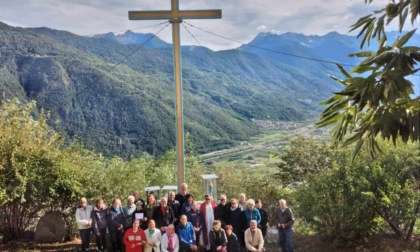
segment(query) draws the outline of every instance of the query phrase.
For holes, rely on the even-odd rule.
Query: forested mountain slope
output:
[[[106,155],[119,155],[123,157],[138,156],[143,150],[156,156],[174,146],[175,138],[174,99],[172,52],[171,48],[148,48],[133,44],[125,45],[109,39],[81,37],[64,31],[58,31],[46,28],[29,29],[17,28],[0,23],[0,89],[5,91],[6,98],[18,97],[22,100],[36,99],[38,107],[51,112],[51,123],[70,139],[78,138],[89,148],[102,152]],[[336,84],[328,78],[326,73],[314,76],[306,70],[261,56],[239,50],[232,50],[215,52],[203,47],[188,46],[182,48],[184,96],[185,131],[190,133],[198,151],[204,152],[233,145],[239,140],[245,140],[259,131],[251,119],[290,120],[302,120],[317,114],[319,110],[318,103],[336,89]]]

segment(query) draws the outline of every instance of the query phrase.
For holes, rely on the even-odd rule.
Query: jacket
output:
[[[281,207],[276,210],[276,226],[278,229],[278,224],[286,224],[286,228],[291,228],[295,220],[295,219],[290,209],[291,208],[285,208],[284,211],[281,211]]]
[[[92,220],[92,206],[88,205],[84,208],[80,207],[76,209],[75,217],[77,225],[78,225],[78,229],[87,229],[91,228],[91,225],[88,225],[88,222]]]
[[[175,216],[173,211],[171,207],[169,206],[167,206],[165,210],[165,214],[162,213],[162,211],[161,207],[157,207],[154,211],[152,217],[156,224],[156,228],[166,227],[167,226],[174,223],[174,220]]]
[[[161,243],[161,252],[169,252],[168,248],[169,242],[169,240],[166,233],[162,236]],[[173,252],[178,252],[179,250],[179,240],[177,234],[174,234],[174,248]]]
[[[246,219],[246,226],[249,227],[251,220],[256,220],[258,225],[261,221],[261,216],[259,210],[257,208],[253,208],[253,211],[252,211],[248,208],[247,207],[244,211]]]
[[[138,229],[135,235],[132,228],[130,228],[125,232],[123,240],[126,248],[125,252],[143,252],[143,245],[142,241],[147,241],[144,232],[141,228],[138,228]],[[133,247],[134,244],[134,249]]]
[[[96,206],[93,207],[92,216],[92,223],[93,231],[95,234],[99,232],[100,229],[103,229],[107,227],[107,208],[105,205],[100,209]]]
[[[262,235],[262,233],[260,229],[256,228],[254,235],[253,237],[250,228],[248,228],[245,232],[244,238],[246,247],[248,251],[256,251],[256,248],[254,247],[258,246],[258,249],[262,250],[262,249],[264,245],[264,239]]]
[[[147,244],[145,247],[145,251],[147,251],[151,252],[153,248],[154,252],[160,252],[160,247],[162,235],[159,229],[155,228],[154,231],[154,232],[152,235],[149,231],[149,229],[146,229],[144,232],[147,240]],[[155,246],[150,245],[153,243]]]
[[[114,231],[118,229],[121,225],[124,225],[125,217],[123,209],[120,206],[120,211],[118,212],[111,206],[112,207],[108,208],[108,218],[107,222],[109,231]]]

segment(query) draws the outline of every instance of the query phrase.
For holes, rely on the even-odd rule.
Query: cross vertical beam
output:
[[[183,110],[182,79],[181,51],[180,42],[180,24],[183,19],[216,19],[221,18],[221,10],[191,10],[189,11],[179,10],[179,0],[171,0],[171,11],[129,11],[129,20],[150,20],[167,19],[172,23],[174,64],[175,90],[176,100],[175,104],[176,110],[176,133],[177,137],[176,142],[177,164],[177,180],[178,188],[180,188],[181,184],[185,182],[184,155],[184,133]]]

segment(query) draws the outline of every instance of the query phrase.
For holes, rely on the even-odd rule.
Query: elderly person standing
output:
[[[238,206],[239,206],[242,211],[245,210],[246,206],[246,195],[244,193],[240,193],[239,196]]]
[[[235,233],[238,239],[240,246],[244,246],[244,234],[243,230],[247,227],[245,226],[246,220],[246,218],[244,213],[240,208],[238,205],[237,199],[233,198],[230,201],[230,206],[226,212],[225,213],[226,224],[232,225],[233,229],[233,233]]]
[[[132,215],[133,213],[136,209],[135,201],[135,197],[130,195],[127,199],[127,204],[124,208],[125,219],[124,228],[126,230],[132,227],[133,220]]]
[[[257,228],[257,223],[254,219],[250,222],[250,226],[245,232],[245,243],[247,251],[263,252],[264,240],[261,230]]]
[[[227,201],[225,200],[227,199],[226,195],[222,194],[219,199],[220,199],[220,203],[217,206],[215,210],[215,219],[221,221],[222,226],[223,228],[226,224],[224,220],[224,214],[226,206]]]
[[[175,200],[177,200],[178,201],[181,207],[182,207],[182,206],[186,200],[186,197],[185,197],[188,193],[188,185],[186,183],[182,183],[180,187],[180,191],[177,195],[176,193]]]
[[[125,219],[124,211],[123,210],[121,206],[121,202],[120,199],[116,198],[113,202],[112,206],[109,208],[108,213],[108,222],[107,220],[109,235],[110,233],[112,247],[113,251],[122,251],[122,246],[123,230]]]
[[[261,216],[259,210],[255,208],[255,202],[253,199],[249,199],[247,202],[247,207],[244,211],[246,218],[246,226],[249,226],[251,221],[252,220],[256,220],[258,226],[261,220]]]
[[[75,215],[76,222],[78,225],[78,227],[82,243],[81,245],[82,249],[82,252],[89,251],[90,236],[91,230],[92,220],[91,215],[92,217],[92,208],[91,206],[87,204],[87,200],[84,197],[80,199],[80,204],[79,208],[77,208]]]
[[[295,220],[291,210],[287,206],[286,200],[280,198],[279,203],[279,207],[277,210],[275,215],[276,219],[276,225],[278,229],[280,246],[281,246],[283,252],[294,252],[292,236],[292,227]]]
[[[179,202],[175,199],[175,193],[174,191],[170,191],[168,194],[168,204],[172,209],[175,215],[175,224],[177,223],[179,218],[181,214],[181,206]]]
[[[160,201],[160,206],[155,209],[153,213],[152,218],[154,220],[156,224],[156,228],[160,229],[162,233],[165,233],[166,231],[167,226],[174,223],[175,216],[173,211],[172,208],[167,205],[167,199],[166,197],[162,197]]]
[[[187,220],[193,225],[196,237],[196,245],[199,246],[199,243],[201,234],[201,230],[203,226],[203,222],[201,214],[198,208],[199,208],[199,203],[195,202],[193,202],[191,210],[187,212]]]
[[[145,230],[145,234],[147,239],[147,243],[145,247],[145,252],[152,252],[152,250],[155,252],[160,252],[161,234],[160,230],[155,228],[155,222],[154,220],[150,220],[148,224],[148,228]]]

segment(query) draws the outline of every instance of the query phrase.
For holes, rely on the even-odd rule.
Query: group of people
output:
[[[112,251],[123,251],[123,246],[127,252],[187,252],[204,250],[214,252],[239,252],[243,250],[259,252],[264,251],[264,238],[267,232],[268,214],[262,207],[262,200],[246,199],[245,194],[240,194],[239,199],[233,198],[228,202],[226,195],[220,195],[218,205],[213,201],[211,195],[205,195],[205,200],[201,202],[195,200],[193,195],[189,193],[187,184],[183,183],[178,194],[170,192],[167,197],[162,197],[158,203],[153,193],[148,196],[146,202],[140,198],[137,191],[128,197],[126,206],[122,207],[120,199],[114,199],[111,207],[106,207],[102,198],[98,199],[93,207],[87,204],[86,198],[80,199],[80,206],[76,211],[76,218],[82,243],[82,251],[89,251],[90,235],[92,231],[95,236],[97,248],[101,251],[107,251],[107,229],[111,241]],[[281,199],[275,215],[276,219],[274,222],[279,232],[280,246],[284,252],[293,252],[292,229],[294,218],[291,211],[286,205],[286,201]]]

